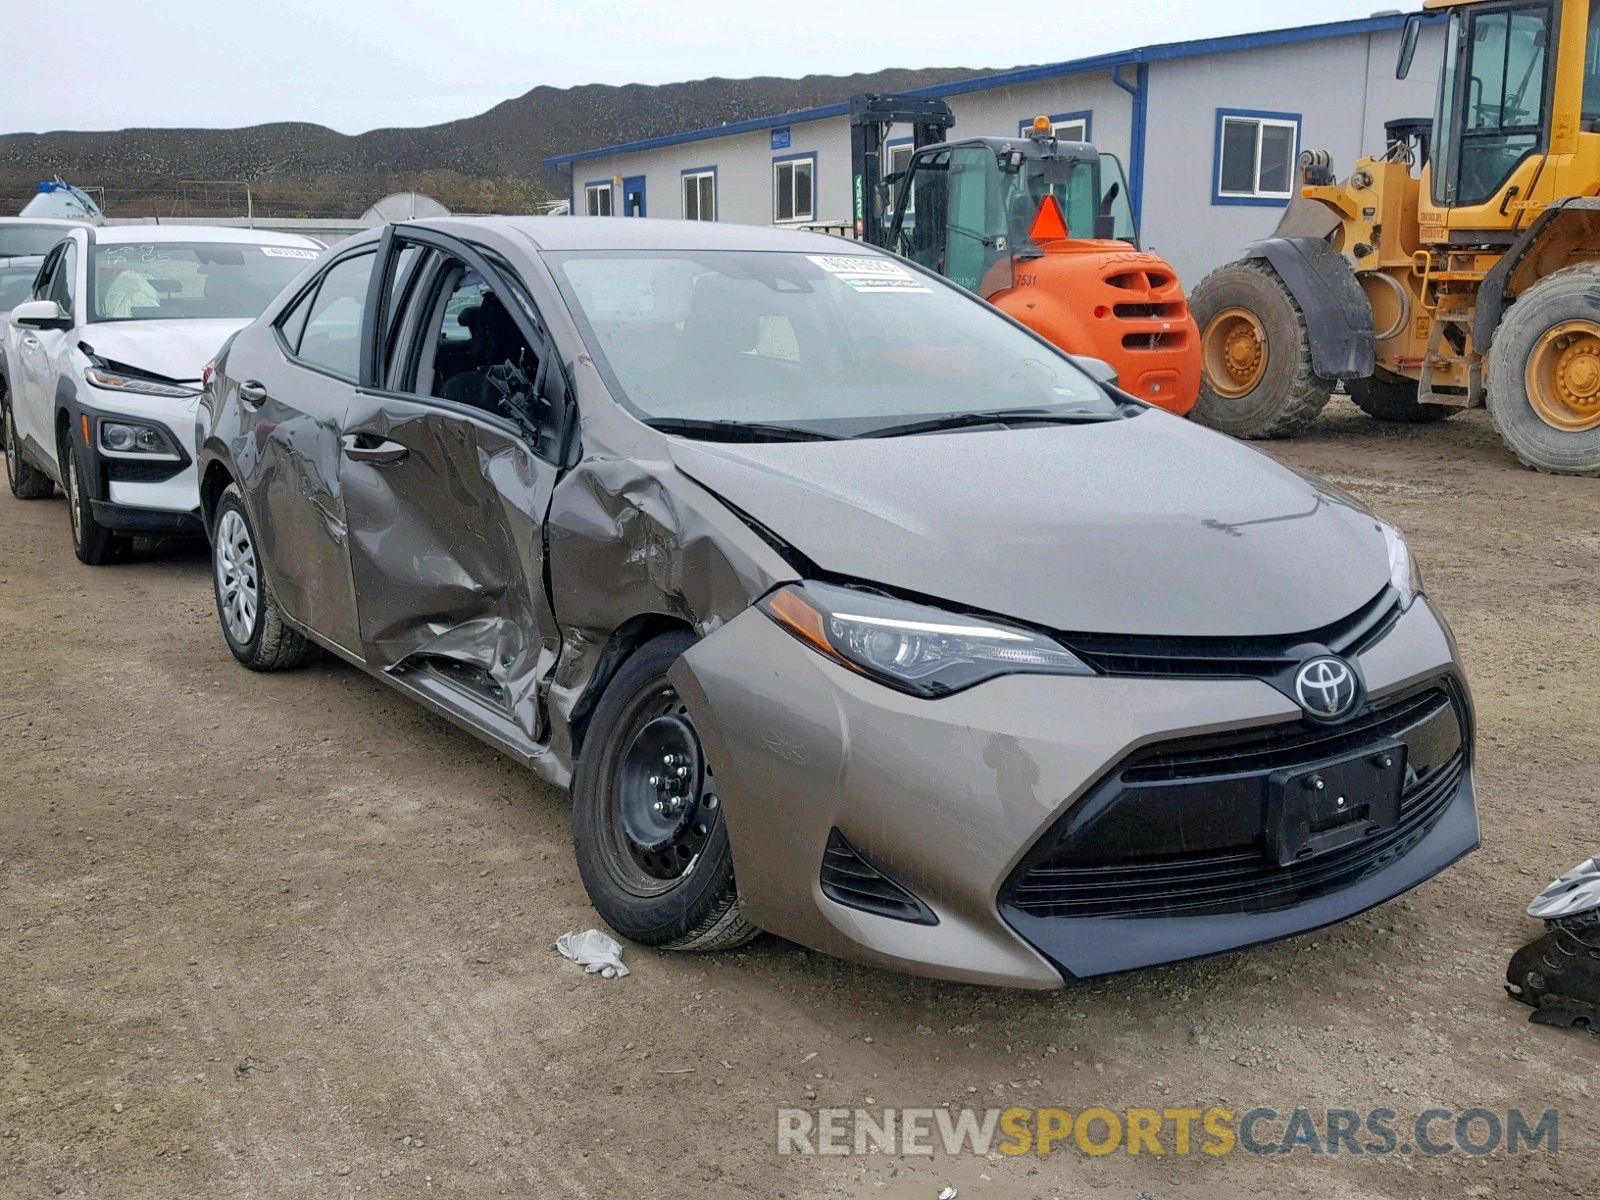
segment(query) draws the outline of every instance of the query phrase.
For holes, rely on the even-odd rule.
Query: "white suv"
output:
[[[11,492],[22,499],[49,497],[58,483],[67,494],[74,549],[84,563],[100,564],[125,558],[134,535],[203,534],[193,451],[194,427],[204,368],[233,334],[250,323],[323,249],[320,243],[297,235],[230,228],[183,226],[74,228],[47,254],[29,299],[13,309],[3,331],[5,457]]]

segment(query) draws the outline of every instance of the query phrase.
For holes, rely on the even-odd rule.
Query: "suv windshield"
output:
[[[6,312],[29,299],[40,263],[38,258],[27,258],[19,261],[9,262],[0,261],[0,312]]]
[[[884,255],[753,252],[608,251],[549,254],[564,295],[613,391],[646,421],[798,428],[831,437],[861,436],[933,419],[974,414],[1043,418],[1107,419],[1119,415],[1119,405],[1059,351],[1002,318],[975,300]]]
[[[320,254],[312,248],[227,244],[155,242],[100,245],[93,247],[89,266],[93,321],[157,319],[256,318],[277,294]]]

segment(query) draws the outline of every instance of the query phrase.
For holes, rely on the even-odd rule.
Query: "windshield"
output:
[[[68,227],[4,221],[0,221],[0,258],[44,255],[68,235]]]
[[[251,245],[159,242],[102,245],[92,248],[89,283],[95,321],[158,319],[255,318],[320,253],[312,248]]]
[[[38,261],[21,264],[11,264],[0,265],[0,312],[7,312],[30,298],[33,284],[38,272]]]
[[[1028,412],[1108,418],[1120,407],[1061,353],[970,298],[885,256],[749,252],[629,251],[550,254],[559,284],[613,390],[644,419],[798,427],[829,436],[859,436],[923,419],[974,413]]]

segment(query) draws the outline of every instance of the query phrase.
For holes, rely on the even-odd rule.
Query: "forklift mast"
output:
[[[907,95],[858,95],[851,100],[853,199],[856,238],[881,247],[886,245],[888,231],[884,217],[890,197],[884,183],[885,145],[890,129],[897,124],[910,124],[913,129],[913,151],[947,140],[946,132],[956,124],[949,106],[941,99]]]

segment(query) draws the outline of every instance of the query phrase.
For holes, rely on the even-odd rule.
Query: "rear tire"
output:
[[[1511,305],[1494,337],[1488,356],[1488,408],[1502,438],[1524,465],[1546,473],[1600,476],[1600,263],[1586,263],[1556,271],[1527,290]]]
[[[1190,296],[1190,306],[1202,333],[1202,378],[1199,400],[1190,416],[1204,424],[1239,438],[1259,439],[1295,436],[1311,427],[1331,395],[1332,383],[1314,373],[1305,318],[1297,302],[1274,270],[1260,260],[1244,260],[1223,266],[1206,277]]]
[[[264,672],[286,670],[303,666],[320,654],[317,645],[285,623],[282,610],[260,565],[258,542],[237,485],[228,486],[215,507],[212,537],[212,560],[214,591],[222,633],[234,657],[248,669]]]
[[[16,436],[9,395],[0,387],[0,419],[3,423],[4,450],[9,488],[15,497],[27,500],[48,498],[53,494],[54,484],[50,477],[23,458],[20,442]]]
[[[669,683],[666,674],[696,639],[685,632],[663,635],[634,652],[611,681],[593,714],[573,780],[573,829],[578,870],[591,901],[606,923],[633,942],[661,949],[707,951],[730,949],[749,941],[761,931],[743,918],[720,800],[689,712]]]
[[[107,565],[126,561],[131,555],[132,537],[115,532],[102,525],[95,517],[86,476],[88,469],[73,439],[65,436],[60,457],[66,478],[69,524],[76,556],[86,565]]]
[[[1453,406],[1419,402],[1417,381],[1379,371],[1369,378],[1345,380],[1345,387],[1353,402],[1370,416],[1381,421],[1406,424],[1421,424],[1437,422],[1449,418],[1459,410]]]

